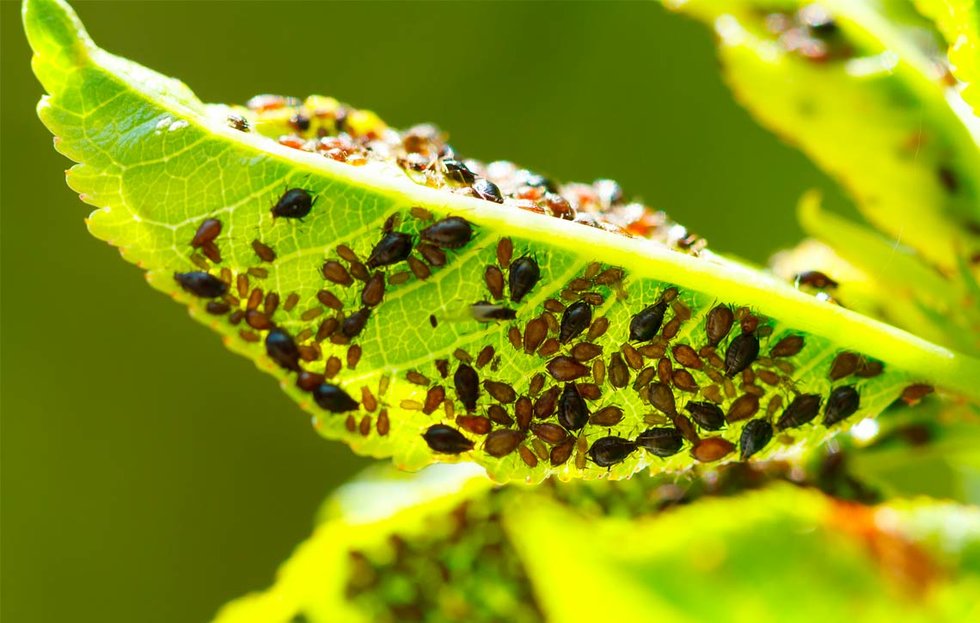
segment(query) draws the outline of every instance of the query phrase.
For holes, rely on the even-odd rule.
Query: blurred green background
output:
[[[343,445],[318,439],[302,412],[248,362],[225,352],[217,337],[189,320],[184,310],[144,286],[139,270],[121,261],[116,251],[88,236],[83,221],[88,210],[63,183],[67,161],[52,150],[50,136],[33,113],[41,89],[32,75],[17,2],[0,2],[2,69],[2,197],[2,248],[2,615],[8,622],[206,621],[225,600],[269,584],[276,567],[306,534],[323,496],[365,464]],[[482,159],[508,158],[564,180],[609,177],[708,238],[714,247],[758,261],[800,237],[793,210],[798,195],[811,186],[823,189],[832,207],[847,208],[833,184],[797,153],[761,129],[733,101],[717,69],[710,32],[651,3],[489,3],[75,2],[95,41],[107,49],[184,80],[205,100],[241,102],[257,92],[324,93],[375,110],[396,127],[431,119],[450,131],[457,150]]]

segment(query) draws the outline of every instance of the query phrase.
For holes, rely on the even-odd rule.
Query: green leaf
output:
[[[39,105],[39,116],[56,137],[57,150],[79,163],[68,174],[68,184],[97,209],[87,221],[92,234],[118,247],[125,258],[146,270],[149,284],[188,306],[191,316],[222,335],[227,346],[279,379],[285,392],[313,415],[315,428],[327,438],[342,439],[363,455],[392,456],[398,466],[414,469],[435,461],[474,461],[498,479],[623,478],[648,467],[655,471],[683,469],[694,461],[687,451],[695,442],[700,459],[732,461],[747,420],[731,421],[719,433],[697,432],[683,414],[690,400],[717,400],[726,412],[738,395],[762,393],[759,416],[777,420],[798,393],[818,394],[824,404],[832,388],[853,384],[860,395],[860,408],[848,422],[877,414],[911,382],[929,382],[977,397],[980,363],[799,292],[758,271],[705,251],[685,251],[676,244],[678,228],[648,210],[642,216],[658,223],[649,239],[632,237],[516,208],[417,183],[388,159],[371,157],[347,164],[266,138],[289,126],[289,116],[329,108],[324,125],[299,132],[337,131],[337,102],[322,97],[268,111],[202,105],[184,85],[96,48],[64,1],[27,0],[23,13],[36,73],[49,94]],[[360,280],[343,287],[324,278],[325,261],[343,276],[360,268],[389,227],[412,238],[417,252],[422,230],[450,217],[464,219],[473,233],[459,248],[445,249],[446,262],[423,263],[416,252],[412,271],[402,262],[376,269],[386,287],[382,304],[365,304]],[[622,420],[612,425],[587,424],[553,449],[547,442],[567,435],[545,410],[551,428],[517,432],[503,457],[490,456],[485,446],[486,415],[498,413],[497,431],[532,404],[543,405],[550,389],[585,392],[592,414],[607,406],[622,409]],[[582,286],[587,289],[595,339],[603,354],[582,364],[580,386],[565,386],[571,345],[558,345],[554,328],[546,330],[558,353],[525,352],[529,323],[554,324]],[[513,258],[534,258],[542,278],[520,302],[499,301],[516,315],[513,320],[477,322],[470,306],[492,298],[484,277],[488,267],[509,271],[500,251],[505,240],[513,245]],[[639,449],[608,470],[589,461],[585,451],[598,439],[613,435],[633,439],[648,426],[683,426],[684,450],[664,460]],[[815,423],[786,428],[756,456],[794,454],[825,439],[845,423],[830,427]],[[736,310],[743,323],[693,363],[677,346],[706,347],[705,321],[711,309],[722,304]],[[761,356],[747,371],[726,380],[718,363],[742,330],[761,341]],[[287,188],[305,188],[316,200],[304,219],[274,218],[270,210]],[[453,378],[461,359],[471,361],[481,384],[473,415],[465,417]],[[630,323],[639,312],[663,301],[663,330],[651,340],[630,342]],[[204,269],[225,298],[201,298],[179,288],[174,274]],[[347,108],[345,127],[356,136],[390,136],[391,132],[372,113]],[[268,321],[300,343],[303,361],[267,355]],[[222,222],[210,263],[190,242],[206,218]],[[679,413],[666,414],[650,405],[650,383],[660,375],[673,387],[657,403],[673,395]],[[371,313],[360,334],[344,336],[329,324],[341,321],[337,300],[347,319],[367,305]],[[434,453],[421,435],[436,425],[451,427],[451,444],[434,447],[459,454]],[[831,381],[833,362],[843,352],[854,353],[851,375]],[[242,114],[262,132],[244,132],[229,127],[228,113]],[[300,367],[319,393],[321,407],[288,368]],[[803,349],[780,357],[770,351],[786,337]],[[252,244],[257,240],[275,251],[275,261],[264,261]],[[694,368],[682,374],[682,358]],[[616,208],[596,214],[613,218]]]
[[[970,104],[976,114],[980,114],[980,51],[980,7],[975,0],[916,0],[915,5],[921,13],[933,20],[946,41],[948,48],[947,54],[953,75],[963,84],[961,93],[964,100]]]
[[[866,219],[894,240],[914,249],[925,262],[948,275],[956,275],[961,258],[974,258],[980,250],[980,122],[944,79],[943,59],[930,32],[930,24],[916,15],[908,3],[900,1],[832,0],[818,4],[791,0],[776,2],[745,0],[724,3],[699,0],[675,0],[665,3],[713,24],[720,38],[720,53],[730,85],[741,103],[765,125],[795,145],[848,188]]]
[[[609,483],[574,482],[547,487],[491,488],[483,477],[441,468],[412,477],[376,475],[347,487],[328,505],[332,512],[283,568],[272,588],[228,604],[220,613],[216,623],[318,621],[531,621],[592,622],[605,620],[734,621],[780,620],[821,621],[856,615],[865,621],[965,621],[976,615],[975,592],[980,585],[980,514],[975,508],[917,500],[870,506],[843,503],[812,490],[781,484],[730,497],[710,497],[661,511],[657,506],[688,484],[665,477]],[[364,514],[361,505],[376,507],[390,490],[404,495],[386,510]]]

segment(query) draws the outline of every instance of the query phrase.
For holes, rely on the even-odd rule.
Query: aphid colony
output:
[[[248,101],[245,108],[236,108],[228,117],[229,126],[244,132],[255,131],[278,141],[281,145],[314,153],[355,167],[373,163],[392,165],[420,185],[478,198],[506,209],[522,209],[614,232],[651,238],[679,251],[697,254],[705,245],[704,241],[668,219],[666,215],[640,203],[627,201],[620,186],[612,180],[599,180],[591,184],[573,183],[561,184],[505,161],[498,161],[487,164],[458,155],[438,128],[428,124],[418,125],[402,132],[390,128],[372,112],[353,108],[329,97],[311,96],[305,100],[275,95],[260,95]]]

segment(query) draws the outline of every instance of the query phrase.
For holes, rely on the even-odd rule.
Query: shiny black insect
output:
[[[250,125],[247,119],[242,115],[235,113],[229,113],[226,120],[228,126],[236,130],[243,132],[248,132],[250,128]]]
[[[471,313],[474,319],[480,322],[488,322],[504,320],[511,320],[516,318],[516,310],[485,301],[481,301],[470,306]]]
[[[629,339],[632,341],[647,341],[653,338],[657,333],[661,327],[668,304],[663,300],[640,311],[631,319],[629,329]]]
[[[564,344],[576,337],[588,328],[592,321],[592,306],[582,301],[577,301],[566,308],[561,319],[559,333],[559,341]]]
[[[345,318],[341,325],[341,331],[343,335],[349,338],[353,338],[360,334],[369,319],[371,311],[370,307],[365,307]]]
[[[195,271],[184,273],[175,273],[174,277],[176,281],[182,289],[196,296],[203,298],[212,298],[223,296],[228,291],[228,286],[218,278],[206,272],[200,271]]]
[[[307,190],[299,188],[294,188],[286,191],[275,204],[271,210],[274,217],[301,219],[309,214],[316,200]]]
[[[289,334],[282,330],[277,328],[273,328],[268,333],[265,340],[265,344],[267,355],[281,367],[293,371],[299,371],[300,352],[294,340]]]
[[[477,400],[479,395],[479,378],[477,373],[473,368],[466,364],[460,364],[454,374],[454,382],[457,398],[469,412],[475,409]]]
[[[821,396],[817,394],[802,394],[795,398],[784,411],[777,423],[776,427],[781,430],[798,427],[810,422],[818,414],[821,403]]]
[[[522,256],[511,263],[508,276],[508,283],[510,291],[510,297],[513,302],[520,302],[534,287],[538,282],[540,278],[540,268],[536,260],[529,256]]]
[[[440,248],[455,249],[462,247],[469,242],[473,234],[472,226],[469,222],[460,217],[451,216],[443,219],[424,229],[420,233],[421,239]]]
[[[422,435],[428,446],[434,451],[438,453],[449,454],[459,454],[473,449],[474,443],[457,430],[451,427],[441,424],[437,424],[429,427]]]
[[[824,426],[831,426],[853,415],[860,408],[860,396],[854,386],[840,386],[832,391],[829,397],[825,408],[823,422]]]
[[[679,452],[683,444],[683,436],[677,428],[659,427],[648,429],[640,434],[635,441],[636,446],[644,449],[658,457],[669,457]]]
[[[740,454],[742,461],[753,455],[765,447],[773,437],[773,429],[770,423],[765,420],[758,419],[748,422],[744,428],[740,436]]]
[[[356,410],[358,409],[358,403],[339,386],[329,383],[322,383],[313,390],[312,394],[315,402],[323,409],[335,413],[341,413]]]
[[[500,190],[495,184],[484,178],[479,178],[470,186],[480,199],[497,203],[503,203],[503,197]]]
[[[723,411],[715,403],[704,401],[690,401],[685,405],[685,409],[690,413],[691,417],[697,425],[706,430],[713,431],[721,429],[725,424],[725,416]]]
[[[473,184],[476,179],[475,175],[463,162],[453,159],[443,159],[442,166],[446,177],[455,182],[467,185]]]
[[[607,436],[594,441],[588,452],[592,461],[601,467],[610,467],[625,460],[636,448],[635,442],[620,437],[612,436]]]
[[[578,430],[584,427],[589,420],[590,414],[587,404],[580,394],[574,383],[566,383],[559,399],[558,406],[558,422],[568,430]]]
[[[413,246],[412,238],[409,234],[391,231],[386,233],[378,243],[373,248],[367,261],[367,267],[374,268],[391,265],[406,260],[410,254]]]
[[[758,338],[754,334],[744,333],[734,338],[729,345],[725,357],[725,373],[729,378],[733,377],[741,372],[754,362],[758,356],[760,346]]]

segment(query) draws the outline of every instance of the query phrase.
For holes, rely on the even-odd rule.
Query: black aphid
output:
[[[669,303],[661,301],[640,311],[631,319],[629,329],[629,339],[632,341],[647,341],[652,339],[657,333],[661,326]]]
[[[453,216],[445,218],[422,230],[420,234],[422,240],[441,248],[456,249],[462,247],[470,241],[473,233],[471,224],[463,218]]]
[[[613,436],[609,436],[598,439],[594,441],[588,452],[590,457],[594,463],[601,467],[609,467],[623,461],[636,449],[636,445],[633,441],[619,437]]]
[[[174,278],[182,289],[196,296],[203,298],[213,298],[221,296],[227,293],[228,286],[217,277],[206,272],[200,271],[194,271],[185,273],[175,273]]]
[[[714,431],[721,429],[725,424],[725,416],[723,411],[715,403],[704,401],[690,401],[685,406],[685,410],[687,410],[696,424],[705,430]]]
[[[855,387],[849,385],[836,388],[831,392],[825,408],[823,422],[824,426],[831,426],[853,415],[860,408],[860,396]]]
[[[729,345],[725,357],[725,374],[730,378],[741,372],[754,362],[758,355],[760,346],[758,338],[754,335],[749,333],[743,333],[734,338]]]
[[[391,265],[403,261],[410,255],[413,245],[412,238],[409,234],[391,231],[386,233],[378,243],[373,248],[367,261],[367,267],[374,268]]]
[[[436,424],[429,427],[422,435],[428,446],[435,452],[446,454],[459,454],[473,449],[474,443],[457,430],[448,426],[440,424]]]
[[[537,262],[531,256],[522,256],[511,263],[509,270],[508,281],[510,292],[510,297],[513,302],[520,302],[534,287],[538,282],[540,278],[540,268]]]
[[[463,162],[453,159],[445,159],[441,161],[445,176],[451,180],[460,184],[469,185],[473,183],[476,179],[475,175]]]
[[[816,394],[802,394],[795,398],[784,411],[777,423],[776,427],[781,430],[789,428],[793,428],[801,426],[811,421],[818,414],[822,399],[820,395]]]
[[[460,364],[457,368],[454,374],[454,382],[457,398],[469,412],[475,409],[477,400],[479,395],[479,378],[477,373],[473,368],[466,364]]]
[[[307,190],[299,188],[294,188],[286,191],[275,204],[272,209],[273,217],[292,218],[302,218],[308,215],[312,208],[316,200]]]
[[[480,199],[497,203],[503,203],[503,197],[499,188],[492,182],[484,178],[479,178],[470,186]]]
[[[590,412],[586,403],[578,391],[577,386],[573,383],[566,383],[558,401],[558,422],[568,430],[578,430],[584,427],[588,421],[590,416]]]
[[[745,460],[765,447],[773,437],[773,429],[769,422],[765,420],[757,419],[749,422],[744,427],[740,436],[740,449],[741,459]]]
[[[590,326],[592,321],[592,306],[582,301],[577,301],[566,308],[561,318],[559,334],[559,341],[565,343],[578,336]]]
[[[470,312],[474,319],[480,322],[488,322],[506,320],[511,320],[516,318],[516,310],[511,309],[500,305],[484,301],[470,305]]]
[[[339,386],[329,383],[322,383],[314,389],[312,393],[314,400],[321,408],[334,413],[341,413],[356,410],[358,409],[358,403]]]
[[[648,429],[640,434],[635,441],[636,446],[644,449],[658,457],[669,457],[679,452],[683,444],[683,436],[677,428],[659,427]]]
[[[296,371],[300,370],[299,363],[300,355],[299,350],[294,340],[289,334],[282,330],[274,327],[266,336],[265,343],[267,355],[280,366],[289,370]]]
[[[365,307],[345,318],[341,325],[341,331],[346,337],[351,338],[355,337],[361,333],[369,318],[371,311],[370,307]]]

